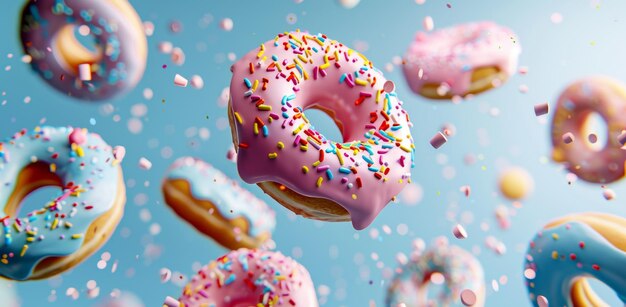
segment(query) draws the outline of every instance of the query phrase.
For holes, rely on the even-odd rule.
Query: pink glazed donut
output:
[[[586,181],[596,183],[609,183],[621,179],[625,174],[626,152],[623,148],[624,140],[623,133],[626,128],[626,90],[620,82],[607,77],[589,77],[574,82],[567,87],[559,97],[554,113],[552,124],[553,159],[557,162],[565,162],[569,171]],[[594,149],[595,145],[587,142],[589,135],[586,134],[588,118],[595,111],[605,120],[607,129],[607,144],[602,148]]]
[[[490,89],[497,86],[508,79],[516,70],[521,47],[514,33],[510,30],[491,22],[486,21],[459,25],[432,32],[419,32],[407,51],[403,68],[404,75],[410,87],[415,93],[431,99],[449,99],[455,96],[465,96],[469,94],[476,94]]]
[[[308,271],[296,261],[277,252],[242,249],[232,251],[203,267],[183,289],[183,293],[179,300],[178,306],[246,307],[251,306],[278,307],[317,307],[318,303],[315,293],[314,286]]]
[[[73,97],[85,100],[104,100],[132,89],[142,77],[146,65],[147,43],[140,18],[129,3],[125,0],[30,0],[23,8],[21,23],[21,38],[24,51],[31,56],[31,66],[47,82],[59,91]],[[93,35],[95,39],[96,51],[92,52],[81,44],[76,38],[74,32],[78,28],[80,33]]]
[[[367,227],[384,207],[399,193],[409,180],[414,156],[414,147],[411,135],[409,118],[395,92],[393,83],[389,81],[361,54],[322,34],[313,35],[301,32],[285,32],[245,55],[231,68],[233,73],[230,89],[229,115],[234,143],[238,151],[237,165],[240,176],[248,183],[256,183],[267,193],[284,206],[305,217],[328,221],[351,221],[358,230]],[[302,111],[312,108],[322,110],[333,119],[342,132],[343,140],[335,141],[327,139],[316,130]]]

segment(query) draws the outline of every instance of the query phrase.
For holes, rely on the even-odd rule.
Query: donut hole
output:
[[[313,106],[303,111],[305,115],[313,125],[316,131],[323,135],[327,139],[336,141],[343,140],[342,131],[340,124],[334,120],[327,112],[319,107]]]
[[[101,58],[102,50],[98,41],[98,37],[92,33],[88,26],[84,25],[79,25],[69,24],[62,27],[56,34],[51,44],[52,50],[56,58],[64,69],[78,74],[78,65],[83,64],[93,64],[99,62]]]
[[[62,181],[58,176],[50,171],[50,167],[47,163],[39,162],[35,162],[25,167],[20,173],[15,184],[16,188],[10,196],[4,209],[5,215],[12,217],[20,216],[20,212],[24,217],[30,212],[40,209],[51,200],[59,196],[62,191]]]
[[[595,278],[589,277],[583,278],[578,278],[573,284],[572,288],[579,286],[586,288],[585,293],[594,293],[596,297],[601,299],[605,304],[605,306],[623,306],[623,303],[616,294],[615,290],[611,288],[607,285],[601,281]],[[589,294],[586,296],[589,297]]]
[[[599,113],[591,111],[585,114],[582,120],[580,131],[580,136],[585,145],[594,151],[601,151],[606,147],[608,139],[608,128],[605,119]]]

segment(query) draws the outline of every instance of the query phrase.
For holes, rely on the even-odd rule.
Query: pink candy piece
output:
[[[115,146],[113,149],[113,155],[115,159],[121,162],[125,156],[126,152],[126,151],[125,147],[121,146]]]
[[[459,239],[465,239],[469,236],[468,235],[466,231],[462,225],[458,224],[453,228],[453,233],[456,238]]]
[[[460,295],[461,301],[465,306],[473,306],[476,302],[477,298],[475,293],[472,290],[466,289],[462,291]]]
[[[548,103],[541,103],[543,104],[538,104],[534,106],[534,111],[536,116],[541,116],[547,114],[549,111],[549,107]]]
[[[92,81],[91,68],[90,64],[86,63],[82,64],[80,64],[78,65],[79,77],[81,81]]]
[[[150,161],[144,157],[141,157],[139,161],[139,167],[145,170],[147,170],[151,169],[152,165],[151,161]]]
[[[220,21],[220,28],[226,31],[230,31],[233,29],[234,23],[232,19],[228,18],[225,18]]]
[[[188,83],[188,80],[182,76],[178,74],[176,74],[174,80],[174,84],[181,87],[186,87]]]
[[[191,86],[196,89],[202,89],[204,85],[204,82],[201,76],[197,75],[193,75],[191,79]]]
[[[392,93],[395,89],[395,85],[393,81],[389,81],[389,80],[385,82],[383,86],[383,90],[388,93]]]
[[[471,187],[469,185],[465,185],[460,188],[460,191],[467,197],[469,197],[471,193]]]
[[[171,61],[175,64],[179,66],[183,65],[185,61],[185,55],[182,49],[178,47],[174,47],[172,50],[171,55]]]
[[[549,303],[546,297],[541,295],[539,296],[538,296],[536,301],[539,306],[540,307],[548,307],[549,305]]]
[[[164,301],[163,305],[169,307],[178,307],[180,306],[180,302],[172,297],[168,296],[167,296]]]
[[[566,132],[568,133],[563,134],[562,138],[564,143],[567,144],[568,144],[572,143],[575,139],[574,135],[570,132]]]
[[[609,188],[605,189],[604,189],[603,193],[603,197],[607,200],[613,200],[616,196],[615,192],[611,189],[607,189]]]
[[[158,48],[161,53],[169,54],[171,53],[173,49],[173,45],[171,42],[167,41],[163,41],[158,44]]]
[[[439,132],[438,132],[431,138],[430,143],[433,148],[437,149],[447,142],[447,138],[446,137],[443,133]]]
[[[87,131],[81,128],[74,128],[70,135],[69,136],[69,143],[72,144],[81,145],[85,143],[87,139]]]

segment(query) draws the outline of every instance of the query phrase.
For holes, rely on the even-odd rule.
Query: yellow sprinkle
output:
[[[262,56],[265,50],[265,48],[263,44],[260,45],[260,50],[257,54],[256,57],[259,58]]]
[[[314,167],[316,167],[322,162],[318,160],[318,161],[315,162],[311,165]]]
[[[4,264],[8,264],[9,263],[7,259],[4,259],[0,260],[0,262],[2,262]]]
[[[274,152],[275,153],[269,153],[268,156],[269,159],[276,159],[278,155],[278,154]]]
[[[301,145],[300,148],[301,151],[306,151],[308,150],[308,146],[306,145]]]
[[[558,253],[557,251],[553,251],[551,256],[553,256],[551,257],[555,260],[558,259]]]
[[[14,229],[18,232],[21,232],[21,230],[20,226],[15,223],[13,225]]]
[[[283,142],[278,142],[277,144],[277,148],[279,149],[283,149],[285,146]]]
[[[52,163],[49,165],[50,171],[51,172],[53,173],[56,172],[57,167],[55,163]]]
[[[258,123],[255,122],[253,126],[253,131],[255,135],[258,135],[259,134],[259,130]]]
[[[318,188],[322,185],[323,179],[323,177],[319,176],[321,177],[318,177],[316,184],[316,185]]]
[[[82,157],[84,156],[84,152],[83,148],[78,146],[76,149],[76,153],[78,157]]]
[[[259,83],[258,79],[256,80],[255,80],[252,87],[252,91],[256,91],[257,88]]]
[[[411,150],[405,146],[403,145],[399,147],[401,148],[401,149],[406,152],[410,152]]]
[[[29,237],[25,239],[27,240],[26,241],[30,243],[30,242],[34,242],[35,238],[33,237]]]
[[[296,135],[297,134],[304,128],[305,124],[303,123],[301,124],[293,131],[293,135]]]
[[[73,239],[78,239],[83,237],[83,234],[74,234],[70,237]]]
[[[558,234],[554,233],[553,232],[552,237],[554,240],[558,240],[559,238]]]
[[[309,168],[307,166],[302,166],[302,172],[306,174],[307,172],[308,174]]]
[[[272,109],[273,108],[269,105],[262,104],[258,106],[257,109],[261,111],[271,111]]]
[[[319,66],[321,67],[318,68],[323,69],[325,69],[329,67],[330,65],[330,61],[329,63],[328,56],[326,55],[324,55],[324,61],[325,63]]]
[[[308,62],[306,58],[301,54],[299,55],[298,56],[298,57],[301,61],[305,63]]]
[[[20,253],[20,256],[23,257],[28,249],[28,245],[23,245],[22,249]]]
[[[239,113],[238,112],[234,112],[234,115],[238,123],[241,125],[243,124],[243,120]]]
[[[26,231],[27,235],[32,236],[36,236],[37,234],[36,232],[29,230]]]
[[[58,218],[55,218],[52,223],[51,228],[51,230],[53,230],[57,228],[59,222]]]
[[[279,72],[282,72],[282,68],[280,64],[278,62],[274,62],[277,64],[275,64]]]
[[[367,81],[363,80],[364,79],[355,78],[355,83],[358,85],[362,86],[366,86],[368,84]]]
[[[352,194],[352,199],[355,200],[357,199],[357,195],[356,194]]]
[[[339,161],[340,165],[343,165],[344,163],[343,158],[341,154],[339,149],[336,150],[336,155]]]
[[[66,221],[64,224],[67,229],[68,227],[68,229],[72,227],[74,225],[71,223]]]

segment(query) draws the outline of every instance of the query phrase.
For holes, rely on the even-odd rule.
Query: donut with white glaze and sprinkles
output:
[[[204,161],[191,157],[183,157],[176,160],[169,169],[162,184],[162,189],[166,204],[172,208],[179,216],[194,226],[197,230],[213,239],[225,247],[235,249],[243,247],[250,248],[257,248],[270,239],[276,223],[275,212],[264,202],[242,187],[219,170]]]
[[[107,99],[131,90],[140,80],[146,67],[147,53],[147,42],[141,20],[129,2],[124,0],[31,0],[26,3],[22,12],[20,33],[24,51],[31,57],[31,67],[48,83],[57,90],[72,97],[93,101]],[[77,29],[81,35],[92,35],[95,40],[95,50],[88,49],[79,42],[74,33]]]
[[[109,238],[122,217],[126,197],[122,171],[120,164],[124,151],[119,147],[113,149],[98,135],[81,128],[61,127],[38,127],[32,130],[22,130],[5,141],[0,142],[0,201],[4,209],[0,214],[1,227],[0,246],[0,277],[16,280],[30,280],[47,278],[70,269],[100,248]],[[56,186],[62,190],[59,196],[32,212],[20,212],[20,203],[29,193],[43,186]]]
[[[378,214],[409,183],[414,157],[414,146],[410,131],[409,116],[395,93],[393,84],[363,55],[323,34],[311,34],[297,31],[282,33],[243,56],[231,69],[233,73],[230,89],[229,115],[234,143],[238,153],[237,163],[239,174],[245,182],[258,184],[264,191],[290,210],[305,217],[327,221],[350,221],[357,230],[368,226]],[[318,109],[330,115],[342,132],[343,140],[333,141],[318,132],[303,112],[308,109]]]

